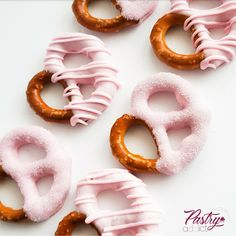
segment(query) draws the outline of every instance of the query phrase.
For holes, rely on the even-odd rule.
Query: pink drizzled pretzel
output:
[[[159,219],[158,212],[154,210],[150,196],[147,192],[144,184],[142,181],[131,174],[127,170],[117,169],[106,169],[90,173],[87,178],[80,181],[77,187],[77,197],[75,202],[78,212],[81,212],[87,216],[86,221],[87,224],[93,223],[101,233],[102,236],[117,236],[124,233],[129,233],[136,236],[150,236],[154,234],[160,221]],[[130,207],[124,210],[113,212],[109,211],[103,211],[99,210],[97,199],[97,195],[101,192],[107,190],[112,190],[123,193],[130,202]]]
[[[200,103],[192,88],[188,82],[176,75],[169,73],[159,73],[146,80],[139,83],[135,88],[132,95],[132,110],[131,115],[124,115],[116,121],[111,130],[110,141],[113,153],[125,167],[132,171],[139,172],[158,172],[163,174],[170,175],[178,173],[194,159],[195,159],[201,150],[204,144],[207,130],[209,123],[209,113],[205,107]],[[156,160],[145,158],[139,155],[129,152],[124,143],[124,137],[126,132],[129,127],[136,124],[145,125],[150,131],[154,138],[157,148],[158,157]],[[155,112],[150,109],[148,102],[151,95],[161,91],[165,91],[174,93],[178,102],[181,107],[181,110],[166,112]],[[190,128],[191,134],[184,138],[178,150],[173,150],[168,139],[168,131],[172,129],[180,129],[182,128]]]
[[[23,209],[28,218],[33,221],[38,222],[46,220],[57,212],[63,205],[69,189],[70,184],[71,166],[71,161],[66,156],[65,152],[57,142],[52,134],[43,128],[33,126],[14,130],[3,138],[0,143],[0,158],[3,170],[17,183],[24,198],[24,202]],[[18,152],[19,148],[27,144],[33,144],[41,148],[46,152],[46,156],[42,159],[30,163],[21,161],[18,156]],[[45,195],[41,196],[39,195],[36,182],[46,176],[53,176],[53,182],[51,188]]]
[[[204,10],[194,9],[189,7],[189,2],[192,0],[171,0],[171,13],[177,13],[183,15],[188,16],[187,20],[185,21],[184,28],[186,31],[194,27],[194,32],[192,35],[192,40],[196,49],[196,53],[203,51],[205,56],[204,60],[200,64],[202,70],[209,68],[213,68],[215,69],[221,65],[229,62],[235,57],[236,53],[236,1],[232,0],[221,0],[221,5],[215,8],[211,9]],[[216,28],[223,28],[225,32],[226,36],[220,39],[213,39],[209,30]]]
[[[47,56],[45,60],[45,70],[53,73],[52,80],[53,84],[59,81],[64,81],[67,83],[67,87],[64,91],[64,97],[70,98],[70,103],[63,109],[68,110],[72,110],[73,114],[71,120],[71,125],[74,126],[78,123],[85,125],[87,125],[89,121],[97,119],[111,102],[112,98],[118,87],[118,83],[115,78],[118,71],[110,64],[110,54],[101,40],[94,36],[80,33],[68,33],[53,39],[47,50]],[[67,69],[63,63],[64,57],[69,54],[83,54],[92,60],[89,63],[73,69]],[[93,85],[95,89],[90,98],[84,99],[79,86],[85,84]]]

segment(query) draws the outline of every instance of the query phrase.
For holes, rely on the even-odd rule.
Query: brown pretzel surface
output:
[[[53,121],[58,122],[69,121],[72,116],[72,112],[69,110],[67,111],[62,109],[56,109],[49,106],[42,100],[41,95],[43,88],[51,83],[51,78],[52,74],[49,72],[45,71],[41,71],[33,77],[31,81],[29,82],[26,94],[27,94],[27,98],[28,102],[33,110],[46,121]],[[60,82],[65,89],[66,85],[64,82]]]
[[[86,216],[85,215],[80,213],[76,211],[73,211],[63,218],[63,220],[59,223],[56,233],[55,231],[55,236],[68,236],[72,235],[73,230],[75,229],[76,225],[80,223],[84,223]],[[96,227],[92,224],[90,225],[97,231],[98,235],[101,235]]]
[[[179,14],[174,13],[170,13],[165,15],[157,21],[153,28],[150,36],[150,40],[155,53],[158,58],[166,64],[173,67],[177,69],[183,69],[187,70],[196,69],[200,68],[200,63],[205,57],[204,53],[202,52],[187,55],[181,54],[179,54],[171,50],[167,45],[165,39],[166,34],[170,28],[175,26],[182,25],[183,25],[185,21],[187,18],[187,16]],[[195,31],[194,27],[191,28],[191,34]]]
[[[72,8],[76,18],[79,23],[85,27],[92,30],[102,32],[118,32],[123,29],[129,26],[134,25],[138,23],[138,21],[134,20],[129,20],[127,19],[123,16],[121,14],[111,19],[104,19],[93,17],[89,12],[88,7],[89,3],[93,0],[74,0]],[[121,11],[121,9],[117,2],[114,0],[112,0],[112,2],[119,11]]]
[[[120,162],[121,164],[125,166],[128,170],[136,172],[157,172],[156,167],[157,158],[156,160],[148,158],[145,158],[139,155],[131,153],[127,148],[125,144],[124,139],[126,133],[129,128],[130,127],[134,125],[142,125],[148,128],[149,132],[151,130],[150,129],[144,121],[136,118],[133,116],[125,114],[116,121],[111,130],[110,137],[110,143],[113,154]],[[158,154],[158,149],[157,152]]]

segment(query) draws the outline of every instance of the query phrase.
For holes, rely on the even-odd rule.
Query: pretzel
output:
[[[200,104],[190,85],[185,80],[178,76],[170,73],[160,73],[151,77],[149,80],[143,81],[137,85],[132,94],[132,111],[131,115],[124,115],[116,121],[111,130],[110,139],[111,148],[114,155],[127,169],[136,172],[156,172],[168,175],[177,174],[194,159],[195,159],[200,152],[204,144],[209,123],[210,117],[209,113],[205,107]],[[124,137],[127,130],[131,125],[135,125],[140,124],[146,126],[152,134],[157,147],[157,159],[154,160],[129,152],[124,142]],[[165,112],[153,112],[148,105],[148,101],[151,95],[160,91],[165,91],[174,93],[178,102],[182,109],[177,111]],[[183,140],[178,150],[173,150],[170,145],[168,138],[167,131],[174,129],[180,129],[183,128],[191,128],[191,134],[185,138]]]
[[[53,39],[48,48],[46,59],[45,57],[44,69],[48,74],[42,76],[45,81],[49,79],[49,75],[51,75],[51,82],[54,83],[61,82],[65,88],[63,96],[69,99],[69,104],[64,107],[64,110],[59,110],[49,109],[41,100],[38,94],[42,86],[35,85],[35,81],[42,81],[40,72],[29,84],[27,92],[29,102],[36,112],[48,120],[59,121],[70,120],[71,125],[74,126],[78,124],[88,125],[88,121],[96,120],[109,105],[119,85],[115,78],[118,71],[110,64],[110,54],[101,40],[94,36],[80,33],[66,33],[59,37]],[[69,54],[82,54],[92,60],[88,64],[72,69],[67,69],[63,62],[66,55]],[[80,91],[80,85],[92,85],[95,89],[90,98],[86,99],[85,100]]]
[[[24,198],[23,210],[28,219],[32,221],[38,222],[46,220],[57,212],[63,205],[69,189],[70,183],[70,174],[71,164],[70,159],[66,158],[64,151],[56,141],[54,136],[48,131],[39,127],[32,126],[14,130],[3,138],[0,143],[0,157],[3,170],[8,175],[16,182]],[[46,152],[46,156],[42,159],[29,163],[23,163],[19,160],[18,153],[19,148],[26,144],[33,144],[41,148]],[[40,196],[36,185],[39,180],[46,176],[53,176],[53,182],[49,191],[45,195]],[[22,210],[18,215],[23,216]]]
[[[235,31],[236,17],[236,2],[231,0],[221,0],[221,5],[215,8],[204,10],[193,9],[189,7],[189,0],[171,0],[171,11],[160,19],[155,24],[151,33],[150,38],[155,54],[166,64],[178,69],[194,69],[199,68],[203,70],[210,68],[216,69],[217,68],[225,63],[229,63],[236,55],[236,35]],[[165,36],[170,27],[183,24],[185,31],[191,31],[193,44],[196,49],[196,53],[192,55],[184,55],[176,53],[169,49],[165,41]],[[220,27],[224,29],[226,35],[220,39],[213,39],[209,30]]]
[[[115,17],[111,19],[102,19],[91,16],[88,9],[89,3],[93,0],[74,0],[73,6],[72,6],[74,14],[78,22],[82,25],[87,28],[95,31],[106,32],[118,32],[123,29],[130,26],[135,25],[144,20],[153,12],[156,7],[156,1],[142,0],[138,0],[134,1],[130,0],[122,1],[124,0],[113,0],[111,1],[120,12],[120,15]]]
[[[45,120],[48,121],[61,122],[65,122],[69,120],[72,116],[73,115],[71,111],[69,110],[63,110],[57,109],[50,107],[43,101],[41,97],[41,93],[45,86],[46,86],[51,83],[51,81],[52,73],[46,71],[42,71],[35,75],[29,83],[28,86],[26,94],[27,94],[27,98],[28,102],[33,110],[41,117]],[[66,85],[64,81],[59,81],[62,85],[66,89]]]
[[[1,201],[0,203],[0,220],[5,221],[12,221],[16,222],[22,220],[26,218],[25,214],[23,210],[24,209],[14,209],[10,207],[6,207]],[[0,166],[0,178],[3,178],[7,176],[3,170],[1,164]]]
[[[75,228],[77,224],[84,223],[86,216],[83,214],[76,212],[78,211],[73,211],[63,218],[63,220],[59,223],[56,233],[55,231],[55,236],[68,236],[72,235],[72,233]],[[93,229],[94,227],[98,234],[96,235],[101,235],[94,225],[92,224]]]
[[[131,235],[139,236],[143,235],[148,236],[154,236],[160,222],[160,215],[153,207],[151,197],[147,192],[145,185],[142,181],[131,174],[127,170],[121,169],[105,169],[92,172],[84,179],[80,181],[77,186],[77,196],[75,201],[76,209],[87,216],[85,222],[90,225],[92,222],[103,236],[116,236],[127,233]],[[112,190],[123,193],[130,202],[130,206],[126,209],[113,212],[109,210],[105,211],[100,210],[97,201],[97,194],[107,190]]]

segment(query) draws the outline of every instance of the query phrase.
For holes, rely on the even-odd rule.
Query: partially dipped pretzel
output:
[[[221,5],[215,8],[204,10],[195,9],[190,7],[189,4],[190,0],[171,0],[171,11],[158,20],[154,26],[151,33],[150,38],[154,51],[158,58],[168,65],[169,65],[177,69],[194,69],[199,68],[203,70],[210,68],[216,69],[220,66],[233,60],[236,54],[236,37],[235,28],[236,2],[231,0],[221,0]],[[185,30],[191,32],[193,45],[196,49],[196,53],[192,55],[185,55],[176,53],[167,47],[165,40],[165,35],[170,28],[177,25],[182,25]],[[223,28],[225,36],[219,39],[213,39],[210,29]]]
[[[20,220],[26,217],[30,220],[36,222],[44,221],[59,211],[63,205],[69,190],[70,184],[70,174],[71,162],[69,158],[67,158],[63,149],[57,142],[54,136],[48,131],[40,127],[34,126],[30,126],[13,130],[2,139],[0,143],[0,157],[2,170],[16,182],[24,198],[23,210],[15,210],[1,205],[0,217],[2,220],[15,221]],[[43,159],[34,161],[30,163],[22,162],[19,158],[19,150],[22,145],[33,144],[45,151],[45,156]],[[49,191],[41,197],[37,188],[37,181],[46,176],[53,176],[53,182]]]
[[[156,6],[156,1],[142,0],[138,0],[134,1],[130,0],[113,0],[111,1],[120,12],[121,14],[111,19],[103,19],[94,17],[89,13],[88,6],[92,0],[74,0],[73,6],[72,8],[78,22],[87,28],[97,31],[104,32],[118,32],[123,29],[130,26],[137,24],[142,21],[150,15],[154,10]]]
[[[73,127],[77,124],[89,125],[87,124],[91,121],[96,120],[109,105],[111,102],[113,97],[119,86],[118,82],[116,80],[117,70],[110,62],[110,53],[100,39],[91,35],[79,33],[66,33],[59,37],[54,38],[48,47],[47,54],[44,65],[44,70],[33,77],[28,86],[27,91],[27,98],[30,105],[35,111],[38,114],[46,120],[59,122],[60,121],[69,121]],[[46,84],[60,82],[64,88],[63,96],[69,100],[69,104],[64,107],[64,110],[60,110],[52,108],[45,104],[40,97],[40,93]],[[84,55],[92,61],[88,63],[72,69],[68,68],[64,65],[64,60],[66,55],[74,55],[76,54],[80,54]],[[91,85],[94,87],[94,91],[89,98],[85,99],[79,88],[83,85]]]
[[[200,152],[205,142],[207,128],[209,123],[209,112],[198,100],[193,90],[187,81],[176,75],[169,73],[159,73],[146,80],[139,83],[135,88],[132,95],[132,111],[130,115],[124,115],[115,122],[111,130],[110,137],[110,143],[113,154],[120,162],[123,165],[128,169],[135,172],[142,172],[161,173],[167,175],[171,175],[179,173],[182,169],[195,159]],[[147,127],[154,139],[157,149],[157,158],[154,160],[137,154],[131,153],[125,145],[124,140],[126,132],[130,126],[138,124]],[[177,102],[180,104],[181,110],[166,112],[155,112],[151,110],[148,104],[148,101],[151,95],[161,91],[167,91],[175,94]],[[185,138],[183,140],[178,150],[173,150],[169,143],[167,131],[174,129],[180,129],[183,128],[190,128],[191,134]]]

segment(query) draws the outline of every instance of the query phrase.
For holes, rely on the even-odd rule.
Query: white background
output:
[[[77,181],[85,176],[89,171],[102,168],[122,167],[112,156],[109,144],[109,135],[110,129],[115,120],[123,114],[130,112],[130,96],[133,88],[138,82],[155,73],[163,71],[177,73],[189,81],[212,112],[212,120],[206,145],[197,159],[178,175],[171,177],[156,175],[138,175],[147,185],[148,190],[153,196],[156,208],[163,212],[163,222],[161,226],[162,235],[170,236],[197,235],[231,236],[236,235],[235,223],[236,219],[236,169],[235,135],[236,123],[236,94],[235,61],[216,70],[177,71],[160,62],[155,56],[151,48],[149,40],[149,34],[156,20],[169,9],[169,1],[162,1],[158,2],[158,7],[155,13],[141,25],[121,32],[117,34],[105,34],[89,31],[78,24],[75,20],[71,10],[71,1],[0,1],[0,26],[1,32],[0,45],[1,89],[0,98],[1,110],[0,137],[15,127],[26,125],[37,125],[45,127],[55,134],[60,143],[64,146],[73,161],[71,191],[62,210],[45,222],[41,223],[12,223],[0,222],[0,235],[53,235],[61,218],[74,209],[75,187]],[[43,69],[43,62],[47,46],[52,38],[64,32],[79,32],[91,33],[102,38],[113,54],[113,62],[120,70],[118,80],[124,84],[117,94],[108,110],[95,122],[86,127],[79,126],[74,128],[66,125],[45,122],[30,109],[27,103],[25,93],[28,82],[36,73]],[[184,233],[182,229],[185,217],[183,210],[198,209],[200,207],[204,212],[211,211],[217,208],[223,208],[226,221],[225,226],[206,233]],[[132,151],[146,155],[155,157],[155,147],[150,135],[145,129],[137,127],[129,131],[126,138],[127,145]],[[7,180],[0,183],[0,199],[7,205],[18,207],[22,206],[23,201],[18,189],[13,181]],[[189,35],[179,29],[169,32],[167,39],[171,48],[183,53],[193,52]],[[111,193],[107,193],[99,200],[102,208],[118,209],[123,207],[127,204],[122,196],[117,196]],[[63,107],[63,99],[60,98],[62,91],[59,85],[53,85],[43,93],[44,97],[49,104],[59,107]],[[153,108],[166,110],[175,108],[175,103],[172,97],[167,94],[153,96],[150,102]],[[97,16],[109,17],[117,13],[108,1],[101,1],[91,6],[91,11]],[[28,146],[23,148],[20,154],[22,161],[31,161],[34,156],[40,157],[43,153]],[[176,148],[183,137],[187,134],[187,130],[170,134],[171,143]],[[95,235],[94,231],[83,227],[78,227],[76,233],[82,235]],[[210,7],[215,4],[194,0],[193,5],[197,7]],[[49,184],[49,180],[41,180],[39,186],[41,193],[45,192]],[[222,32],[214,32],[215,37],[219,37]],[[79,63],[88,61],[80,58]]]

